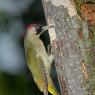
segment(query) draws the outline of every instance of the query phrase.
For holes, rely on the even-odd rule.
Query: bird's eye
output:
[[[37,30],[41,28],[40,27],[39,25],[36,25],[36,28]]]

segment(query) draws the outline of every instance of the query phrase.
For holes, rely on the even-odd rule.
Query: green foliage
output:
[[[0,73],[0,95],[41,95],[40,91],[38,89],[33,81],[32,77],[26,77],[26,75],[21,75],[15,76],[3,73]]]
[[[8,25],[8,23],[10,16],[4,12],[2,11],[0,11],[0,29],[4,27],[6,25]]]

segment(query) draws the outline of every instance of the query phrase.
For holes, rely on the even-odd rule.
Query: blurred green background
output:
[[[26,28],[29,24],[34,23],[39,23],[44,25],[46,24],[43,10],[41,0],[0,0],[0,95],[42,95],[35,84],[32,77],[30,72],[27,67],[25,59],[24,47],[23,46],[24,35],[26,31]]]

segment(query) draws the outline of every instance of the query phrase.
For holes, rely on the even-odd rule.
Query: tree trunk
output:
[[[86,69],[89,67],[87,57],[88,59],[87,53],[87,49],[89,46],[90,42],[87,40],[88,36],[88,27],[86,22],[81,20],[77,14],[74,2],[71,0],[42,0],[44,10],[48,26],[53,25],[54,25],[54,28],[49,29],[49,31],[51,42],[51,49],[54,56],[55,65],[57,72],[59,82],[61,93],[61,95],[95,95],[95,93],[92,92],[94,91],[89,91],[89,89],[87,89],[92,85],[88,85],[91,83],[88,82],[89,78],[88,72],[91,72],[90,69]],[[84,40],[85,38],[85,42],[83,39],[83,35],[85,35]],[[88,87],[86,86],[90,86]]]

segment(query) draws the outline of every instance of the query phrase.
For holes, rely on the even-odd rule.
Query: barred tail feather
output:
[[[43,63],[41,63],[42,72],[43,76],[41,77],[43,77],[44,85],[44,92],[43,90],[44,95],[48,95],[48,84],[46,72],[45,67]]]

